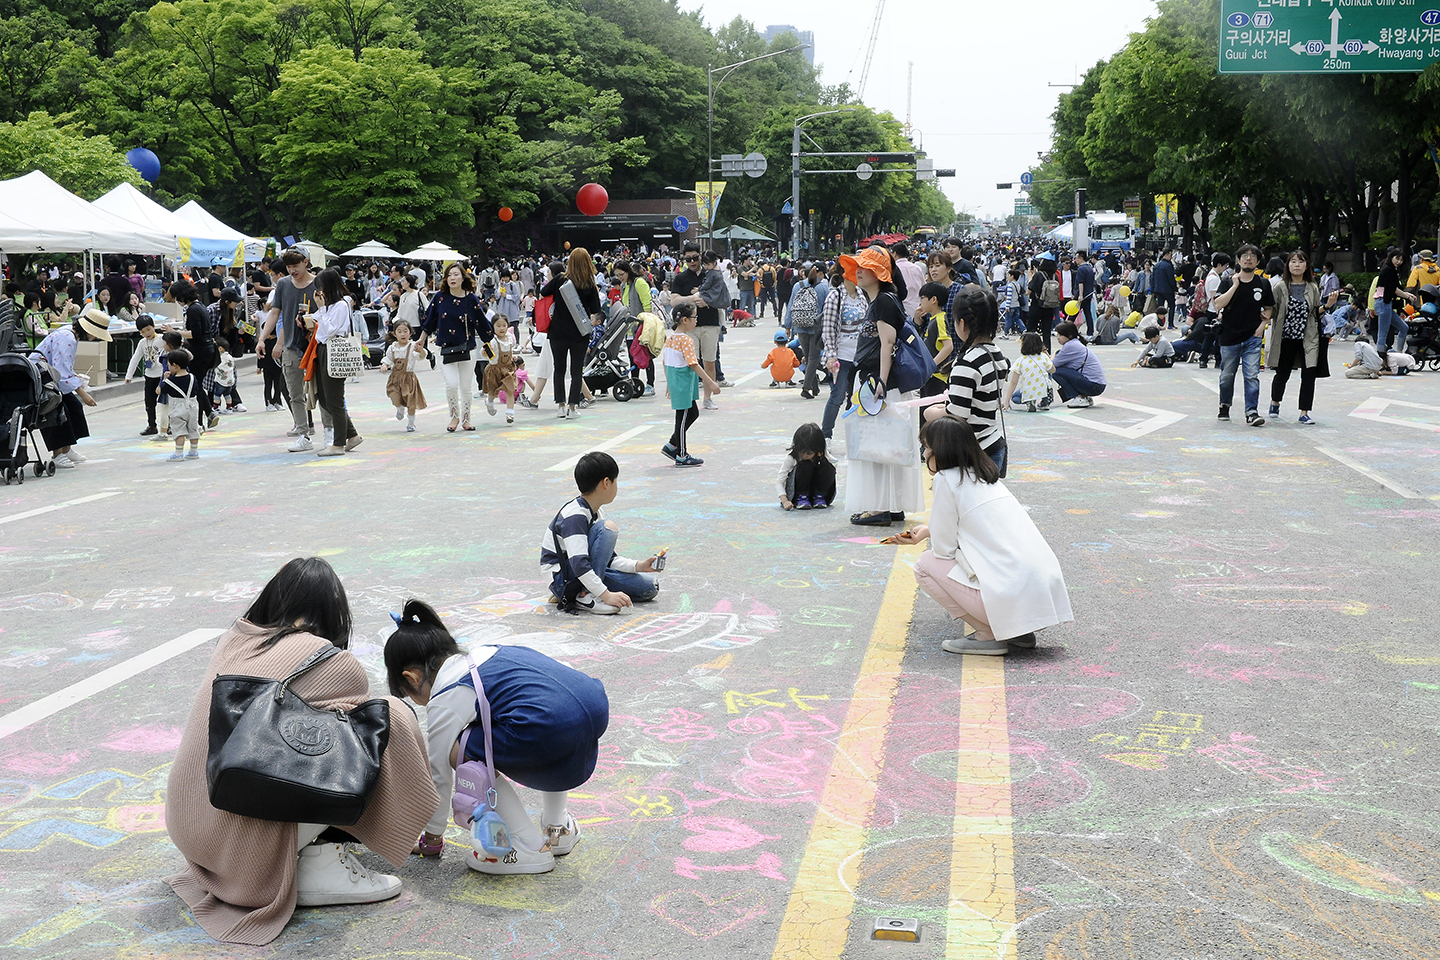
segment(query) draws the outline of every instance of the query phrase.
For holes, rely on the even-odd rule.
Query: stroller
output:
[[[34,450],[33,472],[36,477],[44,475],[53,476],[57,470],[52,457],[47,461],[35,436],[36,429],[58,425],[64,416],[60,394],[52,384],[43,382],[39,367],[23,353],[0,353],[0,477],[7,486],[13,481],[23,483],[25,467],[30,464],[29,451]]]
[[[1407,351],[1416,359],[1416,370],[1427,367],[1433,371],[1440,371],[1440,289],[1430,283],[1419,288],[1423,302],[1418,312],[1409,320],[1410,330],[1406,345]]]
[[[632,363],[626,341],[634,319],[627,308],[615,303],[603,328],[592,341],[584,373],[584,381],[591,391],[597,393],[609,390],[616,402],[625,402],[644,393],[645,383],[632,375]]]

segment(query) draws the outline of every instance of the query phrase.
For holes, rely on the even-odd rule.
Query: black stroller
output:
[[[608,390],[617,402],[625,402],[644,393],[645,383],[632,375],[632,364],[627,345],[627,337],[634,320],[628,309],[618,303],[613,305],[605,325],[588,352],[584,378],[586,384],[592,392],[598,393]]]
[[[13,481],[23,483],[25,467],[30,464],[29,451],[34,450],[33,472],[35,476],[54,476],[56,469],[53,458],[47,460],[35,435],[36,430],[58,425],[64,416],[60,394],[54,386],[43,382],[39,367],[22,353],[2,353],[0,357],[0,477],[7,486]]]

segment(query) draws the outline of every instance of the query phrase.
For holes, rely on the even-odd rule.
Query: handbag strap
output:
[[[321,663],[338,654],[341,650],[328,642],[324,647],[316,651],[308,657],[286,677],[281,682],[275,697],[277,702],[283,700],[284,695],[291,683],[303,674]]]
[[[495,781],[496,775],[493,759],[493,751],[490,706],[472,654],[467,653],[466,660],[476,693],[478,713],[483,732],[485,749],[485,763],[492,785]],[[474,729],[472,725],[466,729],[461,745],[461,754],[459,759],[463,761],[469,737]],[[495,804],[493,799],[488,798],[493,809]]]

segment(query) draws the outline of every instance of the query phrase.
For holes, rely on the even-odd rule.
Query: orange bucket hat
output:
[[[856,267],[863,267],[873,272],[883,282],[891,282],[891,263],[889,255],[885,248],[880,246],[871,246],[860,251],[854,256],[842,254],[838,259],[847,280],[856,282]]]

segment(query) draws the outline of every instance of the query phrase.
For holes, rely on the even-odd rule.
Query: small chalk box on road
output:
[[[914,919],[885,917],[876,917],[871,937],[875,940],[910,942],[914,943],[920,941],[920,933],[918,921]]]

